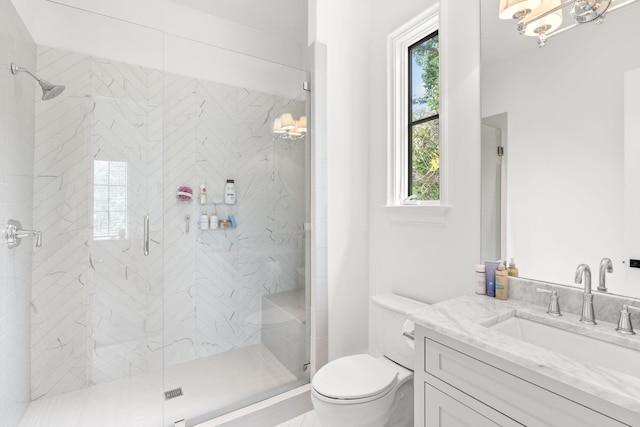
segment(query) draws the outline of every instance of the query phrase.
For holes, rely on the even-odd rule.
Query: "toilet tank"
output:
[[[397,295],[393,294],[379,294],[371,297],[372,303],[372,329],[371,334],[372,340],[370,352],[375,355],[383,355],[395,362],[409,369],[413,370],[413,345],[403,335],[403,327],[409,313],[415,311],[425,308],[427,304]]]

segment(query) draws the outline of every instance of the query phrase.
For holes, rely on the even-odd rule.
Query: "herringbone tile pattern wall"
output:
[[[301,116],[304,105],[301,101],[287,101],[273,95],[109,61],[40,46],[38,54],[39,70],[55,81],[68,85],[63,95],[48,103],[37,104],[34,197],[34,228],[45,230],[47,244],[34,255],[32,335],[32,397],[53,395],[261,342],[260,326],[248,316],[261,310],[262,296],[304,287],[305,143],[274,139],[271,133],[272,118],[286,111]],[[93,160],[127,162],[127,225],[122,227],[127,238],[93,239]],[[202,231],[197,226],[200,214],[215,212],[221,219],[234,214],[238,229]],[[188,184],[196,193],[202,180],[208,182],[208,205],[176,201],[177,187]],[[227,178],[235,179],[238,203],[230,207],[220,203]],[[143,216],[150,216],[151,248],[149,256],[142,256]],[[185,215],[191,215],[190,232],[185,230]]]

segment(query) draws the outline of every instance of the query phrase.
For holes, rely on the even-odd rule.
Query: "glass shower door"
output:
[[[309,221],[309,141],[306,137],[307,95],[302,83],[309,78],[306,72],[201,44],[201,69],[180,69],[180,53],[194,48],[170,49],[190,42],[167,35],[164,126],[165,184],[165,387],[171,394],[165,403],[165,426],[185,418],[191,426],[309,382],[306,366],[309,360],[307,237],[304,224]],[[233,204],[225,203],[224,191],[227,180],[234,180],[237,201]],[[195,194],[192,200],[176,199],[176,191],[186,186]],[[205,201],[200,199],[200,188],[204,182],[206,189]]]
[[[32,398],[45,404],[55,403],[49,422],[61,425],[94,425],[96,419],[103,425],[131,425],[132,419],[142,426],[162,425],[163,266],[162,229],[163,219],[162,72],[53,48],[40,48],[38,64],[68,86],[59,98],[36,104],[36,126],[34,198],[34,228],[43,230],[44,245],[34,252],[32,338]],[[149,217],[149,252],[144,253],[145,215]]]
[[[89,248],[89,277],[91,314],[90,361],[90,382],[97,385],[127,379],[126,391],[120,402],[120,410],[128,414],[127,419],[145,419],[145,425],[160,425],[162,408],[163,286],[162,268],[163,262],[162,232],[163,214],[162,91],[152,89],[160,86],[163,74],[159,71],[102,60],[92,60],[92,128],[90,154],[92,175],[90,192],[93,224]]]

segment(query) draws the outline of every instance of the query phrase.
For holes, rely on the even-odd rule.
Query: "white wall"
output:
[[[310,7],[317,33],[314,40],[327,45],[327,102],[326,106],[327,122],[326,134],[327,148],[327,190],[329,197],[327,204],[328,256],[328,333],[329,339],[328,356],[330,360],[345,355],[367,350],[368,274],[368,197],[368,180],[370,139],[369,118],[369,84],[370,66],[368,46],[371,2],[366,0],[322,0]]]
[[[327,45],[328,57],[327,131],[328,151],[328,217],[329,352],[329,359],[364,350],[367,346],[369,294],[392,291],[428,302],[435,302],[473,291],[473,271],[480,255],[480,111],[479,88],[479,3],[473,0],[444,3],[442,9],[441,35],[447,38],[450,47],[449,102],[448,118],[453,124],[450,135],[450,183],[452,208],[445,225],[440,227],[390,224],[382,208],[386,202],[387,132],[387,35],[431,5],[422,1],[403,1],[401,7],[388,1],[323,1],[310,8],[317,18],[310,28],[316,28],[315,39]]]
[[[9,0],[0,0],[0,152],[4,154],[0,158],[0,226],[4,228],[9,218],[20,221],[25,229],[32,229],[32,211],[34,136],[34,106],[41,94],[36,98],[36,83],[26,74],[11,75],[8,64],[14,62],[24,67],[35,68],[36,48],[23,23]],[[34,241],[26,237],[18,248],[8,249],[3,243],[0,247],[0,385],[0,426],[17,426],[30,400],[30,359],[31,263]]]
[[[263,60],[298,68],[303,68],[305,40],[298,40],[233,22],[168,0],[105,1],[97,0],[62,0],[55,2],[44,0],[12,0],[17,6],[37,44],[69,50],[75,52],[198,78],[213,80],[232,85],[237,85],[236,74],[257,69],[256,75],[260,75],[264,66],[267,74],[273,74],[273,65],[269,66]],[[250,87],[267,92],[268,87]],[[185,62],[184,53],[190,54]],[[244,55],[234,55],[239,51]]]
[[[384,1],[380,0],[373,16],[371,44],[371,82],[369,90],[372,94],[370,156],[370,273],[372,294],[391,291],[423,301],[433,303],[473,291],[473,270],[480,257],[480,113],[479,86],[479,2],[475,0],[441,2],[440,36],[444,52],[441,57],[448,62],[447,85],[441,89],[449,107],[442,111],[442,120],[449,122],[449,203],[453,206],[443,226],[411,225],[399,225],[390,223],[382,207],[386,201],[387,130],[386,75],[386,35],[416,14],[431,6],[431,2],[403,2],[402,11]]]

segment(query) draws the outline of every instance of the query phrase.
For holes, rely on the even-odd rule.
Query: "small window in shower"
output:
[[[96,160],[94,163],[94,227],[93,236],[96,239],[111,238],[127,238],[127,162],[101,161]]]

